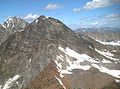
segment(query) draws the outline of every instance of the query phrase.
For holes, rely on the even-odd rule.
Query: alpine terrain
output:
[[[21,19],[22,18],[15,17],[8,19],[5,23],[0,25],[0,89],[120,89],[120,43],[117,43],[117,45],[112,45],[102,43],[99,39],[95,39],[88,35],[84,34],[80,32],[78,33],[73,31],[60,21],[56,19],[50,17],[46,17],[42,15],[35,20],[31,23],[28,23]]]

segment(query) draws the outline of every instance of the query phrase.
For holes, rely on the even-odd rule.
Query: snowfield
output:
[[[59,46],[58,49],[65,53],[66,55],[66,57],[62,57],[64,56],[60,54],[61,55],[56,57],[57,59],[55,62],[58,68],[58,69],[62,76],[63,78],[63,74],[72,74],[72,70],[75,69],[81,69],[85,71],[90,69],[92,67],[97,68],[100,72],[107,73],[107,74],[112,76],[116,78],[120,78],[120,70],[114,70],[107,68],[103,66],[98,62],[96,61],[92,58],[86,54],[80,54],[76,52],[68,47],[65,48],[65,49]],[[96,51],[102,55],[104,55],[104,56],[113,60],[119,60],[112,57],[114,56],[112,53],[100,51],[100,50],[95,49]],[[66,69],[64,68],[63,67],[62,63],[58,62],[59,60],[67,62],[68,66],[67,64]],[[90,65],[80,65],[81,62],[85,62],[83,61],[87,61],[91,63]],[[103,59],[102,63],[112,63],[111,61],[104,59]],[[76,59],[78,60],[71,60],[70,57],[72,57]]]

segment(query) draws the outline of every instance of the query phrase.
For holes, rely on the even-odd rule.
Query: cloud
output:
[[[41,15],[35,14],[29,14],[24,17],[20,17],[23,18],[25,21],[30,22],[31,22],[39,17]]]
[[[113,14],[106,15],[106,18],[120,18],[120,14],[115,14],[111,13]]]
[[[111,5],[111,3],[109,3],[109,0],[94,0],[90,2],[87,2],[85,6],[84,5],[84,9],[88,10],[102,7],[106,7]]]
[[[114,3],[119,4],[120,2],[120,0],[111,0],[113,4]]]
[[[114,13],[106,15],[103,19],[103,22],[110,22],[108,23],[115,22],[113,23],[119,22],[120,24],[120,14],[115,14]]]
[[[31,19],[32,20],[37,18],[41,15],[33,14],[35,15],[31,14],[29,14],[23,18],[26,20],[30,20]]]
[[[74,7],[73,12],[77,12],[76,13],[81,11],[81,8],[75,8]]]
[[[47,10],[54,10],[62,7],[61,6],[61,5],[53,3],[49,3],[45,8]]]
[[[105,23],[101,23],[105,25],[106,24],[108,24],[108,22],[103,22]]]
[[[84,5],[83,9],[88,10],[94,9],[97,8],[107,7],[112,5],[115,4],[120,4],[120,0],[92,0],[91,2],[87,2],[85,6]]]
[[[99,24],[97,23],[99,22],[93,22],[90,24],[95,25]]]

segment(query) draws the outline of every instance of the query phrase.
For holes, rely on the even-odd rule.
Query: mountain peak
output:
[[[19,29],[17,30],[24,28],[27,24],[27,22],[24,22],[26,21],[20,18],[15,16],[16,17],[11,17],[6,20],[3,25],[4,25],[5,28],[14,30]]]
[[[47,18],[43,15],[42,14],[39,18],[38,16],[38,19],[45,19]]]

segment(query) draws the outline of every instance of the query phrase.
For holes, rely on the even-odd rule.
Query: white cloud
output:
[[[81,10],[81,8],[75,8],[74,7],[73,12],[80,12]]]
[[[110,24],[111,23],[115,24],[115,22],[117,26],[117,23],[120,23],[120,14],[115,14],[111,13],[113,14],[109,14],[105,16],[104,17],[102,20],[104,22],[108,22]]]
[[[104,22],[102,23],[103,25],[108,24],[108,22]]]
[[[47,10],[53,10],[57,9],[61,7],[61,5],[57,4],[50,3],[44,8]]]
[[[41,15],[33,14],[29,14],[23,18],[26,20],[33,20],[39,17]]]
[[[83,7],[85,10],[89,10],[97,8],[106,7],[110,6],[114,4],[119,4],[120,2],[120,0],[92,0],[91,2],[87,2],[85,6]]]
[[[111,13],[113,14],[106,15],[106,18],[120,18],[120,14],[115,14]]]
[[[84,9],[87,9],[88,10],[102,7],[106,7],[111,5],[110,0],[94,0],[90,2],[87,2],[85,6],[84,5]]]
[[[99,24],[97,23],[99,22],[93,22],[90,24],[95,25]]]

